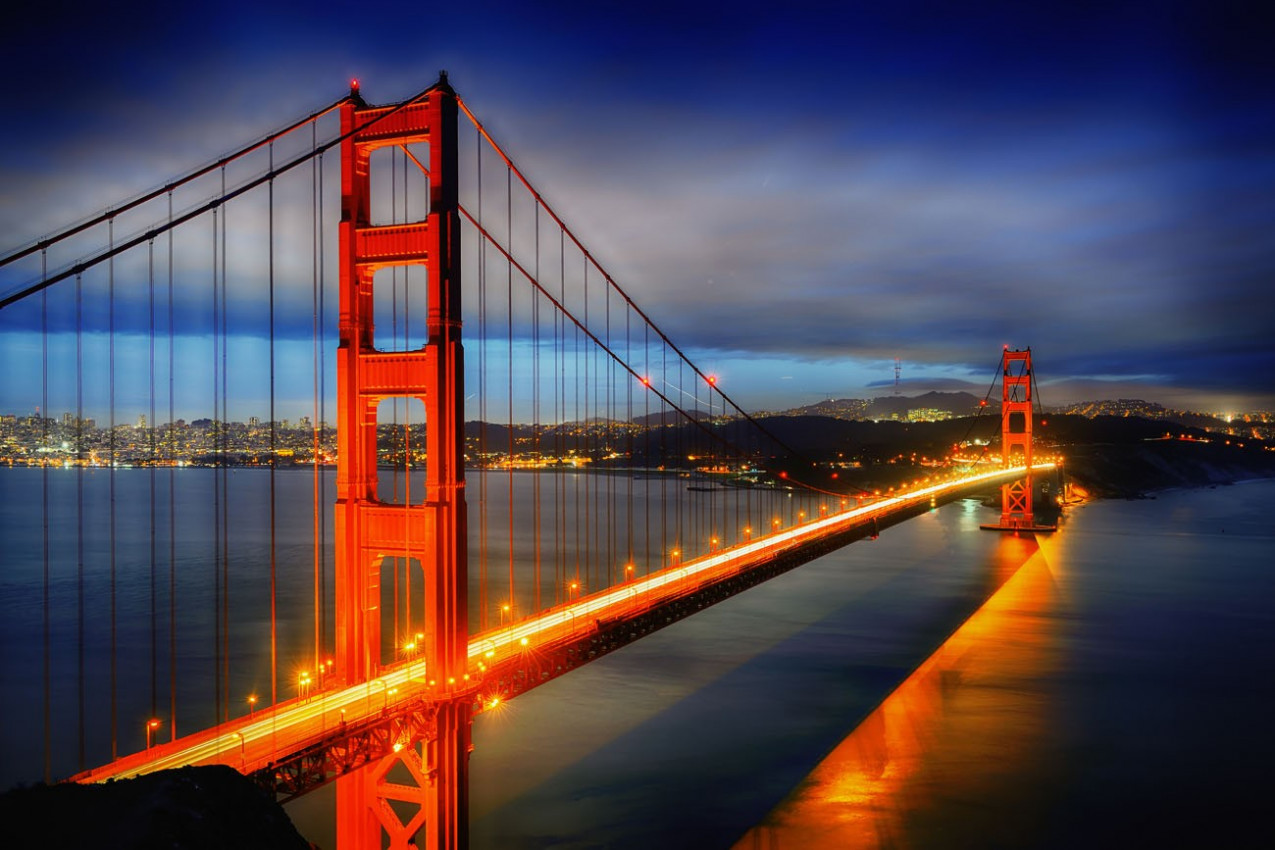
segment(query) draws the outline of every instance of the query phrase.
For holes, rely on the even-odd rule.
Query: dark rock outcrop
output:
[[[308,850],[309,846],[280,807],[270,796],[228,766],[211,766],[162,771],[133,779],[94,784],[68,783],[15,788],[0,796],[0,821],[4,826],[4,846],[10,848],[109,848],[113,850],[257,850]]]

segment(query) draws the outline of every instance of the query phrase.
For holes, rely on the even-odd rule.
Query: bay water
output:
[[[994,513],[970,499],[944,506],[763,584],[476,717],[471,768],[471,846],[478,848],[1271,846],[1272,829],[1263,817],[1275,742],[1268,719],[1275,704],[1275,481],[1159,494],[1154,500],[1093,502],[1071,510],[1056,534],[1019,538],[978,530]],[[112,666],[100,604],[76,611],[77,588],[98,604],[109,590],[110,552],[79,553],[66,511],[56,512],[50,542],[53,774],[63,775],[110,750],[100,722],[77,741],[81,692],[86,715],[101,720],[113,676],[118,747],[137,750],[147,717],[167,714],[167,538],[116,536],[115,645],[127,663]],[[3,786],[43,777],[43,472],[0,468],[0,692]],[[250,529],[266,503],[261,470],[232,473],[234,627],[225,640],[247,658],[268,632],[269,613],[257,601],[268,583],[267,540]],[[313,561],[306,472],[280,473],[289,497],[275,502],[301,530],[278,535],[280,655],[302,665],[313,633],[308,592]],[[150,486],[169,487],[167,473],[57,471],[53,500],[99,506],[114,487],[117,528],[148,527]],[[179,554],[174,573],[183,629],[214,631],[216,575],[207,568],[210,540]],[[177,638],[178,706],[212,702],[205,673],[216,661],[206,639]],[[172,478],[176,520],[195,535],[212,509],[211,470],[182,470]],[[289,805],[289,812],[310,840],[332,847],[331,791],[322,789]],[[231,669],[228,691],[236,696],[270,687],[260,662]],[[76,521],[100,539],[107,508],[91,507]],[[177,718],[181,733],[204,723],[199,709]],[[153,588],[161,616],[151,618]]]

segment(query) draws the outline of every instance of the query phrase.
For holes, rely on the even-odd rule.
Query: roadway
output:
[[[546,610],[527,619],[473,636],[469,644],[470,673],[466,681],[441,683],[430,680],[424,662],[405,661],[384,669],[378,678],[346,688],[320,689],[174,741],[157,744],[71,778],[75,781],[103,781],[189,765],[226,764],[248,774],[368,719],[389,715],[409,704],[419,705],[421,699],[472,697],[477,711],[499,703],[500,694],[483,692],[482,676],[488,669],[516,661],[521,654],[562,646],[588,637],[602,624],[610,624],[643,613],[666,602],[827,537],[927,502],[951,498],[963,491],[1011,480],[1025,474],[1026,467],[981,472],[909,490],[845,509],[650,574]],[[1033,471],[1050,470],[1054,463],[1035,464]]]

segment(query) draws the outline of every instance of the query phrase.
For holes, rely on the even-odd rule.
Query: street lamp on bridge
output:
[[[146,724],[146,748],[149,749],[152,745],[154,732],[161,726],[161,720],[157,718],[150,718]]]

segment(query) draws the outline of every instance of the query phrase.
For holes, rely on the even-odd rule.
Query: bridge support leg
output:
[[[336,835],[337,847],[341,850],[381,850],[381,828],[368,802],[370,797],[368,788],[371,770],[371,765],[340,776],[335,780],[336,796]]]
[[[461,699],[438,704],[434,731],[415,740],[396,743],[397,751],[337,779],[337,843],[339,850],[382,850],[388,840],[389,850],[408,850],[408,841],[414,839],[419,850],[464,850],[468,845],[468,765],[470,749],[471,709],[469,701]]]

